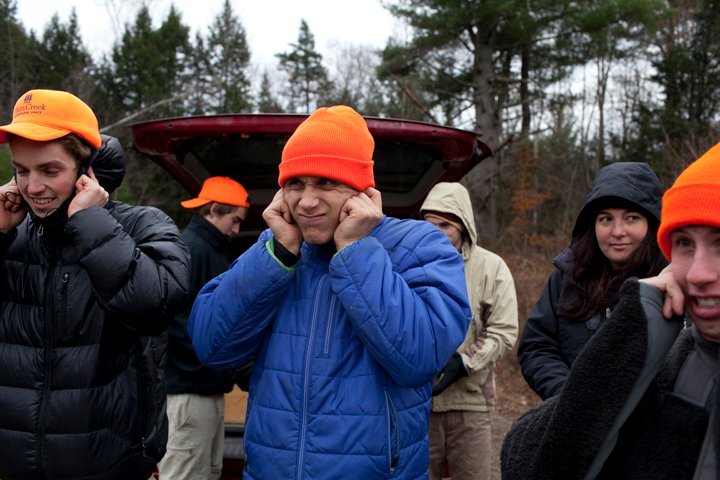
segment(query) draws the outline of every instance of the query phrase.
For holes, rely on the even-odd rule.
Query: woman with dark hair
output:
[[[635,162],[622,162],[609,165],[600,170],[595,178],[574,226],[570,246],[553,260],[556,269],[551,275],[540,298],[530,313],[519,343],[518,358],[524,377],[529,385],[544,400],[559,393],[573,363],[583,347],[608,316],[618,300],[620,286],[626,278],[633,276],[643,278],[657,275],[666,264],[655,239],[659,223],[662,190],[659,180],[648,164]]]

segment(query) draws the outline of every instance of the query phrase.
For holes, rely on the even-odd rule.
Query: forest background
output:
[[[0,0],[0,122],[9,123],[15,99],[32,87],[70,90],[93,106],[103,131],[130,145],[128,123],[154,118],[236,112],[309,112],[322,105],[346,103],[365,115],[423,120],[479,131],[495,153],[462,179],[472,194],[481,244],[504,257],[513,271],[519,296],[521,322],[537,298],[552,267],[550,261],[569,241],[569,231],[595,172],[606,164],[619,161],[644,161],[652,165],[666,188],[687,164],[717,142],[720,101],[720,0],[387,0],[383,4],[405,28],[403,38],[390,38],[383,49],[346,44],[326,58],[316,51],[313,34],[305,20],[299,24],[297,40],[276,55],[276,69],[259,69],[250,64],[252,53],[239,12],[227,0],[208,28],[193,35],[175,7],[163,18],[151,18],[148,7],[140,7],[108,54],[96,59],[82,40],[74,11],[64,23],[55,15],[42,32],[28,31],[18,19],[16,0]],[[131,203],[159,206],[184,225],[188,218],[177,203],[188,194],[153,163],[128,149],[128,176],[116,196]],[[498,406],[518,413],[538,400],[525,388],[512,355],[498,366]],[[0,180],[10,178],[9,152],[0,147]]]

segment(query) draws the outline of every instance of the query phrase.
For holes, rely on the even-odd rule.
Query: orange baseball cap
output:
[[[36,89],[29,91],[18,99],[13,110],[13,119],[11,123],[0,127],[0,143],[6,143],[8,139],[6,132],[28,139],[38,141],[48,141],[58,139],[71,133],[75,133],[95,149],[101,147],[101,140],[97,119],[90,107],[77,97],[65,91]]]
[[[193,209],[202,206],[210,202],[215,202],[234,206],[249,207],[248,193],[244,187],[238,182],[229,177],[219,176],[207,178],[204,182],[200,192],[196,198],[187,200],[180,203],[184,208]]]

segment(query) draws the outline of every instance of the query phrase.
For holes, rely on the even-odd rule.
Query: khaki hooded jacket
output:
[[[439,183],[429,193],[421,208],[421,212],[432,211],[452,214],[460,218],[465,228],[461,253],[464,261],[467,291],[472,313],[472,320],[464,341],[458,349],[469,372],[468,376],[460,379],[438,396],[433,397],[432,411],[439,412],[456,410],[489,411],[493,409],[495,388],[493,372],[495,363],[512,349],[518,335],[518,308],[514,282],[509,268],[499,256],[477,245],[477,236],[472,207],[468,191],[460,183]]]

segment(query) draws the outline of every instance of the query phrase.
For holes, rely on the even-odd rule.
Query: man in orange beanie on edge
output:
[[[719,143],[684,170],[663,197],[658,243],[670,263],[658,276],[642,280],[628,279],[621,288],[621,299],[610,317],[583,350],[574,365],[563,390],[520,419],[509,432],[503,445],[502,462],[503,479],[569,478],[686,479],[717,479],[720,473],[720,390],[716,383],[720,367],[720,149]],[[684,323],[691,325],[681,330]]]
[[[374,141],[363,118],[348,106],[319,108],[296,129],[284,148],[279,169],[279,190],[263,215],[270,229],[224,273],[206,285],[196,299],[188,326],[198,358],[210,367],[233,368],[254,357],[244,439],[246,454],[245,479],[386,478],[412,479],[428,477],[428,423],[432,380],[464,338],[470,319],[462,260],[443,233],[426,222],[384,217],[380,192],[374,188],[373,159]]]

